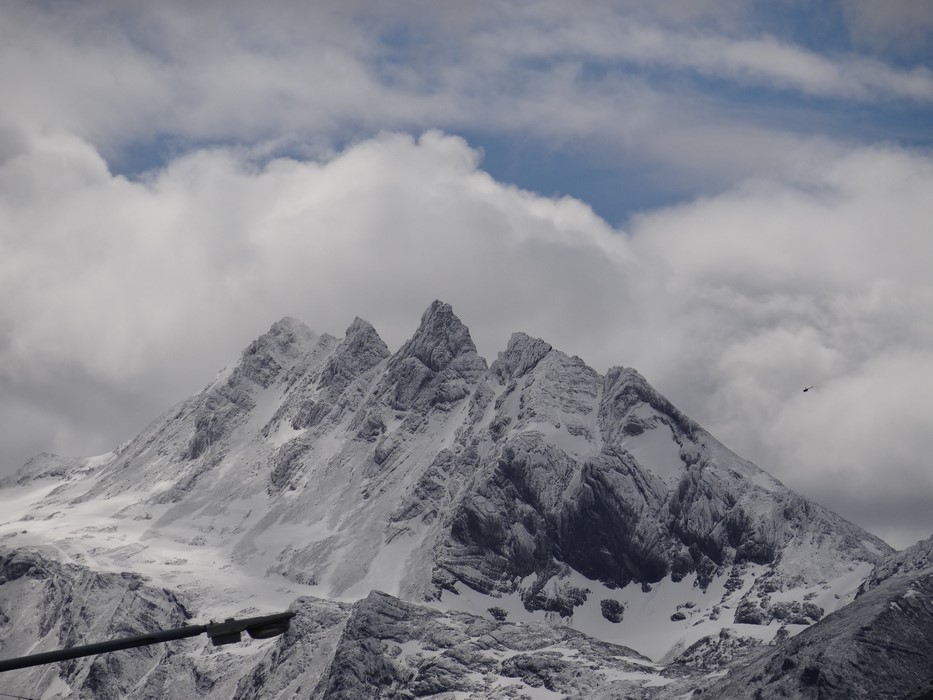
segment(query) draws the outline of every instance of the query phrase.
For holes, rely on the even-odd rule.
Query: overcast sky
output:
[[[603,372],[612,365],[632,366],[724,443],[796,489],[902,548],[933,533],[933,410],[933,37],[933,4],[926,0],[751,0],[427,2],[139,2],[6,0],[0,10],[0,474],[12,471],[40,450],[73,456],[106,452],[205,383],[276,319],[292,314],[320,332],[340,335],[356,315],[371,321],[394,350],[409,336],[432,299],[450,301],[490,361],[517,329],[540,337]]]

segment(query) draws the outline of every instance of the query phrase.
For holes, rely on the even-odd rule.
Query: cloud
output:
[[[720,3],[665,3],[650,11],[641,3],[588,3],[585,8],[558,3],[477,3],[457,11],[413,1],[386,12],[361,3],[294,3],[281,0],[271,3],[201,3],[160,2],[145,5],[90,2],[52,5],[20,1],[5,4],[0,29],[0,85],[8,124],[75,134],[95,145],[109,162],[118,162],[130,147],[141,149],[163,137],[185,151],[194,144],[242,144],[281,153],[300,146],[315,154],[385,129],[417,131],[435,127],[455,131],[484,129],[527,135],[552,143],[586,142],[617,153],[669,162],[679,151],[663,148],[671,134],[730,131],[756,135],[756,152],[776,153],[768,141],[785,141],[795,128],[769,122],[729,91],[736,87],[867,103],[905,101],[928,105],[933,99],[933,77],[927,67],[889,65],[876,57],[824,54],[770,35],[742,1],[731,1],[725,14]],[[732,157],[733,168],[747,165]]]
[[[888,0],[884,2],[875,2],[871,0],[841,0],[841,5],[853,39],[861,46],[867,46],[873,49],[910,55],[928,53],[931,47],[931,36],[933,36],[933,6],[925,0]]]
[[[388,134],[359,144],[326,162],[303,162],[281,159],[257,169],[230,150],[206,150],[186,156],[141,183],[111,175],[91,146],[69,137],[36,138],[30,152],[8,160],[0,169],[0,201],[4,215],[0,326],[3,330],[0,363],[8,377],[42,377],[52,367],[79,367],[97,380],[144,388],[158,375],[173,377],[164,388],[175,393],[207,378],[220,363],[271,322],[270,309],[306,318],[320,329],[338,333],[356,313],[387,322],[389,339],[399,345],[422,309],[437,295],[488,317],[498,347],[512,330],[494,310],[518,303],[542,306],[527,319],[547,319],[547,305],[559,309],[574,305],[554,283],[574,270],[603,270],[589,290],[609,300],[623,287],[606,273],[626,264],[626,243],[576,199],[548,200],[496,183],[477,167],[477,154],[461,140],[429,131],[416,142],[408,136]],[[174,357],[192,356],[179,368]]]
[[[933,492],[933,474],[920,439],[933,428],[933,421],[916,398],[918,387],[929,386],[933,379],[933,351],[927,348],[893,348],[864,361],[857,369],[837,373],[829,382],[814,389],[809,401],[802,396],[784,405],[778,413],[769,437],[778,465],[788,483],[804,485],[814,498],[830,505],[846,516],[859,519],[866,527],[903,545],[930,535],[929,497]]]
[[[635,362],[682,406],[731,447],[805,493],[903,545],[920,529],[933,527],[918,507],[896,508],[933,495],[933,483],[925,457],[924,437],[933,429],[933,419],[923,410],[918,388],[928,382],[933,361],[933,283],[928,276],[933,244],[925,229],[933,208],[923,192],[933,185],[933,164],[928,157],[890,149],[862,149],[830,162],[797,187],[757,182],[724,194],[643,217],[634,227],[633,255],[654,270],[660,281],[643,303],[664,299],[660,325],[645,335],[653,346],[634,351]],[[812,383],[815,391],[804,394],[801,388]],[[897,528],[914,527],[908,536]]]
[[[337,335],[356,314],[370,320],[397,347],[433,298],[451,301],[490,360],[516,329],[538,335],[603,370],[616,363],[635,367],[722,440],[793,486],[902,545],[929,532],[930,469],[920,461],[931,426],[916,388],[930,384],[933,292],[930,281],[933,161],[927,152],[853,144],[839,129],[892,106],[921,122],[933,98],[933,77],[925,60],[932,18],[926,2],[841,0],[853,51],[826,50],[768,20],[747,0],[672,0],[668,2],[480,2],[443,7],[420,0],[385,7],[359,2],[179,3],[42,3],[14,0],[0,8],[0,331],[0,471],[15,467],[39,448],[70,454],[108,450],[176,400],[195,391],[276,318],[289,314]],[[622,170],[634,187],[688,193],[680,205],[643,213],[616,231],[576,199],[539,196],[496,181],[483,171],[480,151],[435,129],[525,140],[535,149],[564,149]],[[872,132],[890,139],[888,123],[879,116]],[[811,8],[800,24],[830,16]]]
[[[641,216],[625,231],[614,230],[577,199],[545,198],[496,181],[482,170],[480,154],[459,138],[431,130],[418,138],[392,132],[361,141],[330,157],[306,160],[278,159],[258,165],[240,150],[225,148],[195,150],[137,182],[113,175],[93,145],[68,133],[7,131],[6,159],[0,166],[0,378],[7,416],[34,416],[3,424],[4,468],[15,468],[38,445],[40,434],[21,425],[60,426],[53,445],[67,454],[104,451],[130,436],[157,412],[197,389],[279,316],[296,315],[320,332],[339,334],[356,314],[372,321],[393,348],[405,340],[432,299],[448,300],[471,329],[482,353],[492,359],[516,329],[538,336],[604,370],[615,363],[634,367],[729,446],[801,491],[903,545],[922,528],[933,529],[927,512],[903,506],[930,492],[929,465],[921,462],[933,424],[919,394],[933,368],[933,287],[930,280],[933,161],[927,156],[887,147],[855,149],[835,156],[792,181],[757,178],[729,191]],[[117,405],[123,422],[112,421]]]
[[[907,70],[864,57],[830,57],[769,35],[737,36],[716,32],[698,33],[695,28],[680,30],[619,17],[582,16],[571,19],[565,16],[533,32],[517,33],[518,39],[507,26],[492,32],[481,41],[487,51],[496,46],[508,47],[506,51],[521,57],[552,61],[557,57],[573,57],[582,61],[615,62],[696,72],[701,75],[749,84],[796,91],[815,96],[861,100],[877,100],[890,97],[928,102],[933,100],[933,73],[923,65]]]

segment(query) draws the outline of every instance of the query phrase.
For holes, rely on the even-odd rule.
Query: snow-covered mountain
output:
[[[434,302],[409,341],[392,354],[369,323],[356,318],[342,339],[315,333],[295,319],[281,319],[203,390],[167,412],[134,439],[104,456],[71,460],[41,454],[0,485],[0,545],[8,552],[33,552],[68,568],[145,576],[148,588],[170,591],[194,614],[215,617],[283,609],[300,597],[320,621],[307,624],[340,648],[355,614],[388,607],[453,630],[480,624],[538,631],[543,624],[570,628],[547,638],[560,658],[587,656],[569,642],[582,632],[590,645],[619,645],[619,657],[658,673],[663,662],[690,678],[759,644],[791,636],[849,602],[877,562],[892,551],[884,542],[792,491],[751,463],[736,456],[662,397],[633,368],[612,368],[604,376],[542,341],[517,332],[491,366],[478,354],[467,329],[446,303]],[[283,663],[258,658],[268,644],[255,646],[252,671],[291,697],[307,697],[309,679],[299,692],[277,675]],[[596,666],[638,687],[681,688],[672,675],[662,683],[634,674],[628,663]],[[41,649],[57,646],[39,627],[26,625]],[[223,696],[232,686],[205,683],[199,694]],[[467,694],[497,696],[486,681],[476,681]],[[499,663],[522,650],[505,646],[490,655]],[[237,697],[252,697],[244,663]],[[208,673],[194,651],[186,674]],[[2,649],[4,657],[29,651],[26,641]],[[400,653],[407,660],[415,642],[406,637]],[[215,667],[226,652],[211,650]]]

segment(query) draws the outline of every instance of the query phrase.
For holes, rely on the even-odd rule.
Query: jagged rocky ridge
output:
[[[80,565],[62,564],[35,551],[0,549],[0,654],[6,658],[81,645],[89,642],[136,635],[149,631],[182,626],[187,622],[188,612],[173,592],[149,585],[138,574],[94,572]],[[114,700],[127,697],[138,678],[157,672],[171,650],[162,646],[132,649],[118,655],[108,655],[3,673],[0,687],[46,697],[58,689],[84,697]]]
[[[4,677],[6,689],[52,696],[56,692],[75,698],[231,698],[241,700],[275,697],[325,699],[451,697],[480,698],[532,698],[536,697],[669,699],[690,696],[725,698],[924,698],[933,690],[933,652],[928,642],[933,634],[933,567],[916,566],[891,576],[853,602],[794,638],[770,647],[726,629],[695,644],[664,668],[631,649],[599,641],[571,629],[539,623],[518,623],[454,612],[443,612],[375,592],[352,605],[306,597],[295,600],[290,607],[297,615],[286,635],[261,645],[251,659],[240,650],[211,649],[202,638],[67,662],[57,673],[54,667],[23,670]],[[36,553],[4,552],[0,556],[0,586],[5,656],[23,651],[38,637],[43,647],[67,644],[69,639],[102,638],[191,623],[186,610],[172,593],[151,587],[137,575],[100,575],[78,565],[63,566]],[[15,604],[24,599],[43,602],[37,609]]]
[[[758,700],[789,697],[834,700],[864,700],[881,698],[914,699],[933,697],[933,561],[929,557],[933,542],[930,538],[881,562],[855,601],[795,637],[767,650],[752,662],[737,669],[723,682],[710,689],[708,695],[725,700],[751,698]]]
[[[297,613],[287,633],[276,640],[260,644],[254,659],[209,646],[203,637],[68,661],[58,666],[37,667],[4,674],[2,688],[50,697],[54,695],[85,699],[153,700],[157,698],[192,698],[250,700],[274,697],[357,700],[361,698],[414,698],[456,693],[469,697],[523,698],[539,689],[570,696],[585,693],[592,698],[611,698],[648,688],[684,688],[685,679],[663,676],[660,667],[631,649],[601,642],[565,627],[507,622],[455,612],[442,612],[375,592],[353,605],[306,597],[297,599],[290,607]],[[171,592],[153,587],[136,574],[99,574],[79,565],[61,565],[39,553],[0,552],[0,593],[4,656],[38,651],[30,647],[38,638],[39,650],[193,624],[186,609]],[[16,604],[23,599],[42,603],[35,608]]]
[[[299,594],[362,600],[373,590],[487,617],[495,607],[508,623],[548,619],[668,660],[704,637],[723,659],[738,639],[769,642],[780,628],[790,635],[849,601],[872,565],[891,550],[885,543],[795,493],[730,451],[668,402],[632,368],[612,368],[604,376],[541,340],[516,332],[492,366],[479,356],[466,328],[446,303],[433,303],[410,340],[392,354],[370,324],[357,318],[341,339],[315,333],[295,319],[284,318],[248,347],[237,364],[111,454],[76,461],[41,455],[2,485],[38,494],[28,505],[26,533],[19,519],[0,524],[0,533],[22,548],[54,541],[58,556],[109,570],[136,569],[180,591],[192,610],[235,597],[289,601]],[[86,512],[111,524],[109,533],[86,527]],[[664,629],[657,639],[646,640],[645,624]]]

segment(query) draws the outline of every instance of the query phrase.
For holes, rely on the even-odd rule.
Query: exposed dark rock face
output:
[[[373,442],[386,432],[386,426],[384,421],[378,416],[368,416],[362,423],[356,435],[357,438],[371,442]]]
[[[808,625],[818,621],[822,618],[824,612],[822,608],[812,603],[799,601],[779,602],[771,604],[767,601],[757,602],[747,598],[736,608],[735,617],[735,623],[745,624],[766,625],[773,621],[779,621],[783,623]]]
[[[218,388],[206,399],[194,418],[194,431],[186,452],[183,456],[186,459],[196,459],[201,456],[214,444],[218,442],[226,435],[255,407],[255,403],[246,388],[235,381],[236,377],[226,384]]]
[[[498,606],[494,606],[487,609],[487,611],[491,616],[494,619],[500,622],[502,622],[506,620],[508,616],[508,613],[505,609]]]
[[[331,666],[337,645],[350,613],[349,605],[311,598],[300,598],[289,607],[297,614],[291,621],[289,631],[275,642],[275,648],[261,658],[237,683],[235,693],[232,697],[236,700],[263,700],[267,698],[296,696],[308,697],[323,675]]]
[[[566,504],[561,531],[561,547],[569,564],[590,578],[623,587],[632,581],[656,582],[666,575],[668,565],[664,550],[666,534],[654,516],[660,508],[665,493],[659,484],[635,466],[625,454],[605,448],[596,459],[584,465],[578,490]]]
[[[489,482],[482,484],[461,502],[454,516],[451,531],[452,542],[462,546],[451,561],[451,568],[458,576],[469,577],[472,570],[495,572],[509,572],[518,577],[523,577],[548,564],[554,553],[554,535],[556,528],[555,496],[561,492],[572,474],[573,464],[566,456],[543,443],[534,435],[525,435],[506,445]],[[475,580],[475,585],[486,587],[483,580]]]
[[[571,617],[574,613],[575,608],[586,602],[590,593],[590,589],[573,585],[561,578],[570,572],[567,566],[552,566],[536,579],[532,585],[522,591],[521,598],[526,609],[532,611],[537,610],[554,613],[566,618]]]
[[[705,637],[697,641],[677,657],[669,666],[668,672],[673,675],[699,671],[706,672],[715,671],[732,666],[753,654],[761,647],[761,642],[753,638],[742,636],[728,629],[723,629],[718,635]]]
[[[601,608],[601,612],[604,618],[614,623],[621,623],[624,617],[625,608],[624,604],[612,599],[604,599],[600,601]]]
[[[274,493],[287,487],[294,474],[301,468],[303,456],[310,446],[306,440],[294,440],[285,444],[276,454],[274,460],[274,465],[269,477],[270,482],[269,491]]]

